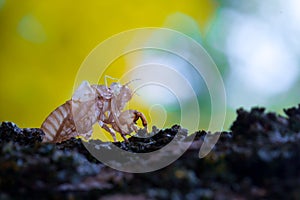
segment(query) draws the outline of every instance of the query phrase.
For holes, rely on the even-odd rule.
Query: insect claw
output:
[[[140,118],[144,127],[147,127],[147,122],[146,118],[143,114],[143,113],[136,111],[135,115],[136,113],[136,117],[135,120],[136,118],[135,122],[136,121]]]

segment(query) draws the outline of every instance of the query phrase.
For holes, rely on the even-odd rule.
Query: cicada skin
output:
[[[147,128],[147,121],[143,113],[133,110],[129,110],[123,111],[126,104],[131,99],[133,94],[128,85],[129,84],[122,85],[118,83],[113,83],[108,87],[104,85],[91,85],[85,80],[78,88],[73,95],[71,100],[60,106],[51,113],[50,114],[41,125],[41,129],[44,131],[45,135],[43,142],[52,142],[57,143],[71,138],[80,136],[85,138],[87,140],[91,137],[93,129],[93,125],[98,122],[101,127],[110,133],[116,142],[116,132],[119,132],[126,142],[127,140],[126,135],[129,135],[133,132],[137,132],[138,128],[136,125],[137,120],[141,119],[144,127]]]

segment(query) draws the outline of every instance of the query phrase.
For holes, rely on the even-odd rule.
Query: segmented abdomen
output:
[[[60,106],[51,113],[50,114],[45,120],[41,126],[41,129],[44,131],[45,135],[43,139],[43,142],[60,142],[69,139],[69,138],[77,136],[76,130],[73,119],[72,120],[71,109],[71,101],[67,101],[66,103]]]

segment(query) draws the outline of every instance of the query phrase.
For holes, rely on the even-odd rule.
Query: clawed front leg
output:
[[[108,121],[99,121],[100,126],[111,134],[115,142],[116,142],[116,136],[115,131],[120,133],[120,134],[124,140],[124,141],[128,142],[128,139],[125,137],[133,132],[138,132],[138,127],[136,123],[140,118],[141,120],[143,125],[147,132],[147,121],[143,113],[139,112],[135,110],[125,110],[127,111],[123,111],[120,115],[116,116],[112,121],[112,119]],[[107,125],[107,124],[111,124],[111,128]]]
[[[145,127],[147,131],[147,123],[148,125],[146,118],[143,113],[136,111],[134,111],[135,116],[133,121],[136,125],[136,121],[139,119],[141,119],[142,123],[144,127],[144,129]],[[137,132],[137,130],[134,131]]]
[[[143,113],[139,112],[135,110],[127,110],[123,112],[122,112],[120,116],[119,117],[119,121],[123,122],[122,135],[130,135],[133,131],[137,133],[138,131],[139,130],[137,125],[136,124],[139,119],[141,119],[144,128],[148,133],[147,128],[147,122],[146,118]]]

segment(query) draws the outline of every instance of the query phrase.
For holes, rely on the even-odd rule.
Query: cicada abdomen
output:
[[[74,106],[76,104],[70,100],[53,111],[46,119],[43,123],[41,127],[45,134],[43,142],[51,142],[56,143],[64,141],[69,139],[73,137],[79,137],[77,136],[83,137],[86,139],[90,138],[92,134],[92,127],[96,120],[95,115],[92,115],[90,109],[87,109],[86,106]],[[83,112],[87,112],[87,114],[81,117],[80,114],[74,115],[74,110],[83,110]],[[75,125],[74,118],[75,118],[77,125]],[[73,110],[71,110],[73,106]],[[77,118],[80,117],[80,119]]]
[[[71,103],[72,102],[68,101],[66,103],[60,106],[56,109],[46,118],[41,127],[45,134],[43,141],[44,142],[60,142],[68,139],[77,135],[76,130],[73,119],[71,113]]]

